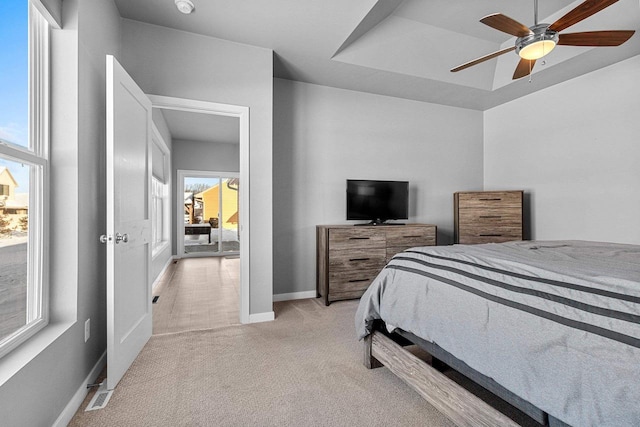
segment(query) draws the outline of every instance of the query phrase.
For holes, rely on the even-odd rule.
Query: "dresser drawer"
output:
[[[366,290],[372,281],[379,273],[381,269],[377,268],[373,268],[371,269],[367,269],[347,271],[337,272],[330,272],[329,277],[329,287],[332,293],[334,292],[338,293],[342,292],[361,291]]]
[[[386,238],[384,230],[372,230],[369,228],[364,228],[352,227],[354,228],[342,229],[333,229],[329,230],[329,247],[333,250],[338,250],[362,248],[385,248],[386,244]]]
[[[522,240],[522,235],[519,233],[510,234],[508,233],[500,233],[495,231],[493,232],[489,232],[477,234],[477,235],[468,233],[460,236],[458,243],[461,244],[472,244],[495,243],[500,243],[512,241],[517,241]]]
[[[367,288],[359,289],[349,291],[337,292],[334,291],[327,295],[327,301],[328,303],[336,301],[352,299],[360,298],[365,292]]]
[[[487,226],[494,227],[508,226],[511,227],[513,226],[522,227],[522,211],[520,207],[510,207],[508,208],[492,208],[482,209],[478,208],[466,209],[460,209],[459,214],[460,227],[461,229],[466,226],[483,227]]]
[[[425,246],[435,245],[436,239],[435,227],[398,226],[387,229],[386,234],[386,243],[387,247],[402,247]]]
[[[459,209],[467,209],[474,208],[489,209],[496,208],[513,207],[517,208],[522,206],[522,193],[517,191],[516,192],[510,191],[508,192],[480,192],[458,193],[458,205]]]
[[[371,249],[366,248],[343,250],[335,250],[332,248],[329,252],[329,267],[331,271],[340,272],[354,270],[364,270],[377,269],[378,271],[384,267],[386,258],[386,248]]]

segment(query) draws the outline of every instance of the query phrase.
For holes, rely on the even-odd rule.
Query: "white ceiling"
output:
[[[169,109],[160,109],[164,117],[173,139],[178,140],[210,143],[211,142],[227,144],[239,144],[239,119],[236,117],[191,112]]]
[[[510,80],[519,58],[512,52],[457,73],[448,72],[455,66],[513,44],[514,38],[480,23],[479,18],[498,11],[529,26],[533,25],[533,0],[268,0],[193,0],[196,7],[194,14],[184,16],[174,7],[174,0],[115,0],[122,17],[274,50],[274,73],[276,77],[453,106],[484,110],[630,57],[640,54],[640,35],[636,34],[623,46],[612,48],[583,48],[560,46],[546,58],[546,66],[538,61],[530,84],[527,78]],[[640,2],[636,0],[621,0],[612,6],[564,31],[569,32],[596,30],[640,30]],[[550,23],[582,2],[567,0],[539,0],[539,21]]]

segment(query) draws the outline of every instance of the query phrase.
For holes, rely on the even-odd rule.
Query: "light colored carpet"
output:
[[[357,301],[337,302],[326,308],[319,300],[312,299],[275,304],[277,319],[272,322],[182,333],[153,336],[117,387],[106,408],[84,413],[90,395],[71,422],[69,426],[453,426],[449,421],[385,368],[367,370],[362,364],[362,343],[355,339],[354,318]]]

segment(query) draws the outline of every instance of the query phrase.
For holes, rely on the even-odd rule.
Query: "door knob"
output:
[[[105,244],[113,240],[112,236],[104,234],[99,237],[99,241],[104,244]]]
[[[126,243],[128,242],[129,238],[128,239],[128,234],[125,233],[125,234],[116,233],[115,238],[115,243],[117,244],[121,242]]]

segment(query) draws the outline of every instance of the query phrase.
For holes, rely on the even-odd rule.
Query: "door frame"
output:
[[[151,101],[153,107],[158,108],[205,114],[220,115],[239,118],[239,174],[241,186],[239,205],[240,255],[240,303],[239,310],[241,323],[249,323],[250,279],[250,228],[249,215],[250,211],[249,196],[250,188],[249,149],[250,142],[249,131],[249,107],[180,98],[155,95],[147,95]],[[179,199],[184,196],[175,195]]]
[[[178,199],[180,194],[184,194],[184,177],[211,178],[240,178],[239,174],[235,172],[226,172],[177,169],[176,197]],[[189,254],[185,253],[184,237],[185,237],[184,231],[180,232],[181,228],[177,222],[176,226],[177,250],[178,257],[192,258],[199,257],[215,256],[238,255],[239,251],[217,252],[196,252]],[[184,212],[184,198],[177,200],[176,206],[176,218],[179,218]],[[218,237],[220,243],[221,241],[222,227],[218,227]],[[219,203],[221,207],[221,197],[219,193]],[[222,247],[219,244],[219,249]]]

